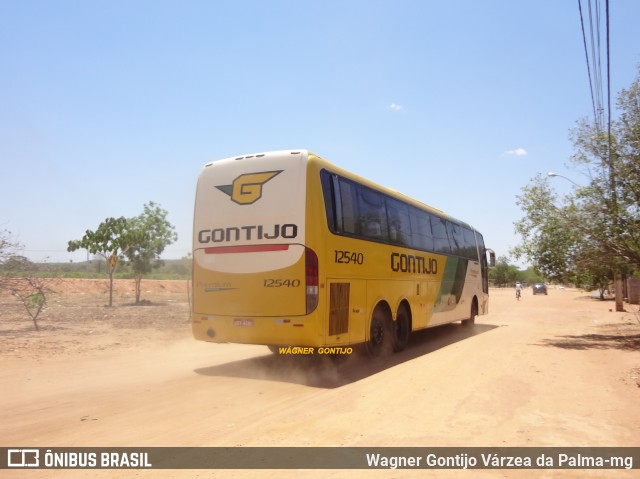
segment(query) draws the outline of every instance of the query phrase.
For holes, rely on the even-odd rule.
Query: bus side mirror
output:
[[[489,254],[489,266],[491,267],[495,267],[496,263],[496,256],[494,251],[490,249],[486,249],[486,250]]]

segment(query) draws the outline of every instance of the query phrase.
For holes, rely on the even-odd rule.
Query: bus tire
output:
[[[404,350],[408,343],[411,331],[411,320],[407,305],[403,303],[398,308],[396,319],[393,323],[392,332],[392,341],[393,351],[398,352]]]
[[[466,327],[473,327],[475,323],[476,316],[478,315],[478,305],[477,298],[473,297],[472,304],[469,318],[462,321],[462,325]]]
[[[378,304],[372,314],[370,325],[369,338],[366,343],[366,349],[369,356],[374,357],[380,356],[387,347],[389,340],[389,336],[391,336],[390,325],[391,320],[390,311],[381,304]]]

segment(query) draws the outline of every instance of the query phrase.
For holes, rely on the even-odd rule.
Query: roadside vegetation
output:
[[[106,263],[106,273],[110,282],[109,306],[112,306],[113,286],[114,275],[118,264],[124,260],[129,266],[135,281],[135,295],[136,304],[141,303],[141,282],[143,277],[162,266],[163,262],[160,257],[166,247],[177,240],[174,226],[167,220],[168,212],[152,201],[144,205],[142,214],[132,218],[121,217],[117,218],[110,217],[104,220],[95,231],[87,230],[84,236],[79,240],[69,241],[67,250],[71,252],[84,249],[89,253],[102,257]]]
[[[37,275],[37,267],[25,258],[16,254],[22,247],[14,238],[10,231],[2,229],[0,233],[0,292],[7,291],[22,304],[26,313],[33,323],[35,330],[39,331],[38,319],[47,304],[48,294],[52,292],[52,287],[56,281],[56,277]]]
[[[0,229],[0,292],[8,293],[21,303],[27,316],[32,320],[35,329],[39,330],[38,319],[45,310],[50,294],[55,291],[55,283],[62,278],[109,278],[109,308],[113,303],[113,279],[133,279],[135,283],[135,305],[149,304],[141,299],[141,284],[143,277],[149,279],[191,279],[191,261],[188,256],[180,260],[164,261],[160,257],[166,246],[172,244],[177,238],[174,228],[167,220],[167,212],[154,203],[144,204],[143,213],[133,218],[106,218],[95,231],[89,229],[80,240],[69,241],[68,251],[84,249],[94,257],[85,262],[55,263],[34,263],[21,254],[23,247],[7,229]]]
[[[514,265],[510,264],[507,256],[501,256],[497,258],[495,267],[489,270],[489,280],[491,285],[495,287],[512,287],[517,281],[524,284],[545,283],[545,278],[532,267],[523,270]]]
[[[24,277],[30,275],[36,275],[40,277],[75,278],[98,279],[104,279],[107,272],[107,262],[104,258],[97,256],[92,257],[89,261],[62,263],[35,263],[22,256],[13,256],[5,263],[0,265],[0,276]],[[181,259],[169,260],[162,260],[162,264],[155,270],[145,275],[145,279],[160,280],[191,280],[191,259],[189,255]],[[127,262],[122,262],[114,274],[114,279],[135,279],[135,274],[131,266]]]
[[[521,244],[512,251],[516,258],[524,258],[542,275],[551,281],[572,283],[579,287],[604,290],[613,281],[616,294],[616,311],[622,311],[623,280],[625,276],[638,275],[640,268],[640,65],[637,76],[630,88],[620,91],[617,101],[618,119],[611,119],[604,125],[584,119],[579,121],[571,133],[575,151],[571,158],[576,174],[574,179],[551,173],[540,173],[525,186],[517,199],[524,216],[515,224],[515,229],[522,239]],[[573,185],[570,193],[560,197],[550,182],[567,181]]]

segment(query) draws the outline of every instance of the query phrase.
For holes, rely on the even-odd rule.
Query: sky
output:
[[[520,243],[513,224],[523,216],[515,198],[536,174],[553,171],[580,183],[580,172],[569,161],[574,149],[568,134],[578,121],[593,114],[578,4],[576,0],[415,0],[302,0],[66,1],[0,0],[0,229],[8,230],[24,247],[21,253],[33,261],[64,262],[86,260],[86,251],[67,253],[67,244],[110,217],[136,217],[150,200],[167,210],[179,240],[165,249],[164,259],[184,258],[191,250],[194,195],[197,176],[205,163],[233,156],[274,150],[307,149],[342,167],[404,193],[475,226],[500,257]],[[640,1],[610,0],[611,99],[635,80],[640,62]],[[570,192],[572,184],[562,178],[552,180],[558,192]]]

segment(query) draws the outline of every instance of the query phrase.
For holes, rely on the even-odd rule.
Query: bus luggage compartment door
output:
[[[325,331],[325,344],[333,345],[351,344],[364,341],[364,337],[358,337],[358,332],[363,331],[366,308],[366,283],[362,280],[329,280],[326,324]]]

